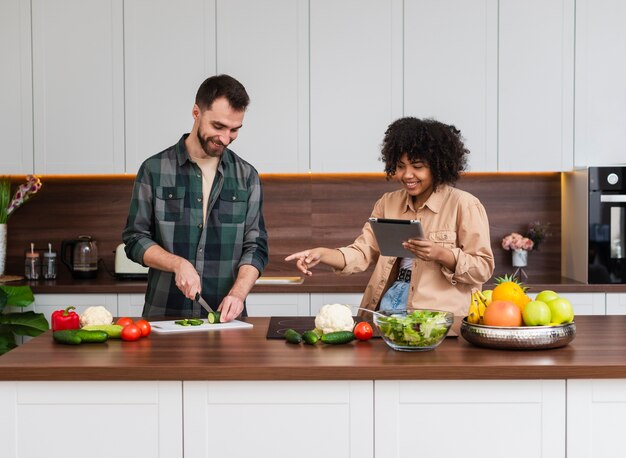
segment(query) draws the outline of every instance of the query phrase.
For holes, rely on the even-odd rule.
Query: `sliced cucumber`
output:
[[[209,324],[213,324],[220,323],[221,316],[221,312],[209,312],[208,317],[208,322]]]

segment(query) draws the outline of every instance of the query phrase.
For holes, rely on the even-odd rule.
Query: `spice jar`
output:
[[[26,279],[31,280],[35,280],[39,279],[40,273],[40,260],[39,253],[34,252],[34,243],[31,243],[31,250],[25,254],[25,275]]]
[[[56,252],[53,252],[51,243],[48,243],[48,251],[43,253],[43,261],[41,271],[42,269],[42,275],[44,279],[55,279],[57,275],[57,256]]]

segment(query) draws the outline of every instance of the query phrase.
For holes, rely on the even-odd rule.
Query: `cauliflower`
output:
[[[86,309],[84,313],[80,315],[80,323],[81,327],[89,325],[108,325],[112,324],[113,320],[113,316],[105,307],[101,306],[91,306]]]
[[[327,304],[322,307],[315,319],[315,327],[320,330],[325,334],[337,331],[352,331],[354,325],[354,321],[350,307],[348,305],[340,304]]]

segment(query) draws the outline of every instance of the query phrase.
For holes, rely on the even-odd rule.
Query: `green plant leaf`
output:
[[[8,217],[7,212],[10,202],[11,181],[9,177],[5,176],[0,178],[0,223],[7,223]]]
[[[1,355],[16,347],[17,346],[13,332],[4,326],[0,325],[0,355]]]
[[[4,305],[7,305],[23,307],[30,305],[34,302],[34,296],[32,290],[29,286],[12,286],[2,285],[0,288],[6,295],[6,301]],[[0,296],[0,307],[2,299]]]
[[[7,303],[8,299],[8,295],[1,287],[0,289],[0,314],[1,314],[5,307]]]
[[[0,324],[6,326],[14,333],[18,335],[37,336],[49,329],[49,324],[43,313],[36,313],[32,311],[25,312],[20,312],[8,313],[0,315]]]

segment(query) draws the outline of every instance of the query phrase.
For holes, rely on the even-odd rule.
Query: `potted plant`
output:
[[[12,286],[0,285],[0,356],[17,346],[15,335],[32,336],[37,336],[49,329],[49,323],[43,314],[32,311],[18,312],[5,312],[6,306],[22,307],[26,307],[34,302],[34,296],[30,286]]]

